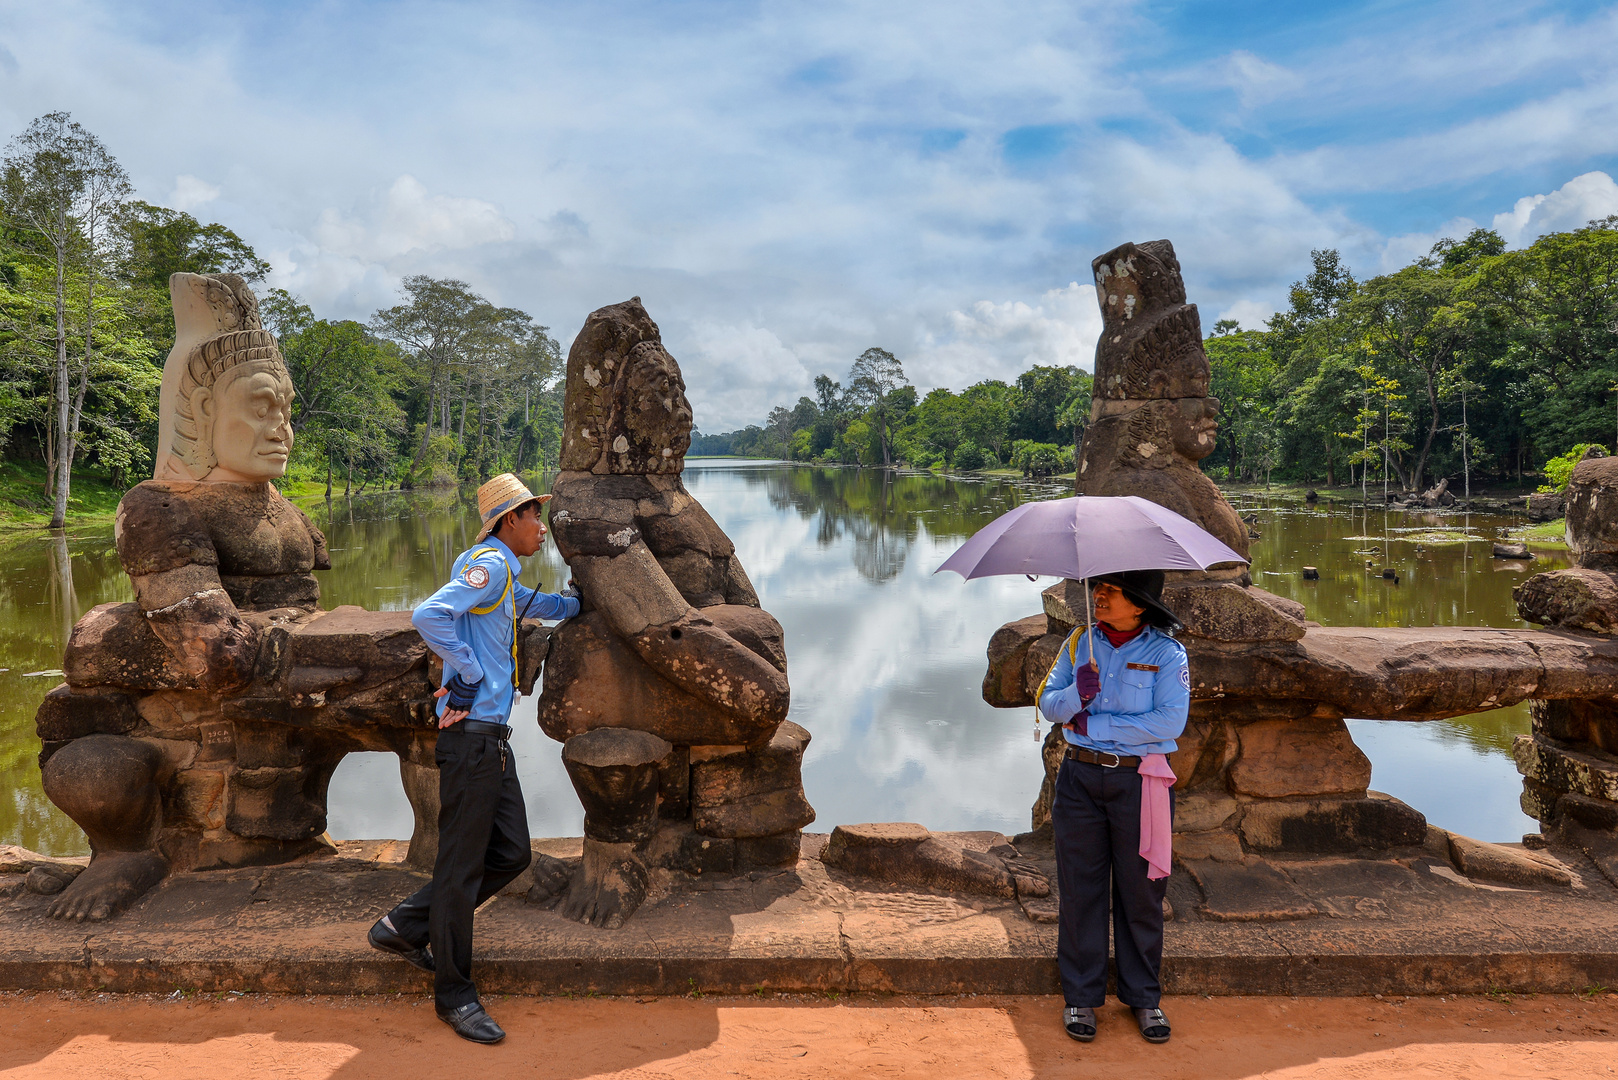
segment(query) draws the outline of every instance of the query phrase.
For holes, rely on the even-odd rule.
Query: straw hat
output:
[[[482,543],[504,514],[520,508],[530,502],[545,503],[553,497],[549,494],[534,496],[515,474],[508,473],[499,475],[480,486],[478,490],[478,505],[482,527],[473,543]]]

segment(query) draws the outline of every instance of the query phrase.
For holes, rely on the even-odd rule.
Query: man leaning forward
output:
[[[415,609],[411,622],[444,664],[444,683],[436,693],[439,731],[435,754],[439,775],[438,849],[432,880],[391,910],[370,929],[370,944],[435,974],[434,993],[437,1015],[462,1037],[480,1043],[498,1043],[506,1034],[481,1006],[471,974],[473,919],[476,908],[523,872],[532,860],[525,808],[509,743],[509,716],[517,695],[516,630],[522,614],[553,620],[575,616],[580,606],[575,589],[556,595],[532,590],[519,583],[520,558],[537,553],[547,534],[540,509],[551,495],[535,496],[513,474],[502,474],[478,488],[481,528],[474,546],[456,559],[450,581]]]

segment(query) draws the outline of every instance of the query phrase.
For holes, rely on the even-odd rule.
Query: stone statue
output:
[[[173,869],[279,861],[318,848],[325,828],[325,784],[345,751],[393,744],[316,730],[331,721],[326,697],[366,689],[368,706],[408,727],[418,710],[407,703],[428,694],[425,647],[417,640],[378,650],[388,633],[351,618],[320,623],[324,652],[309,630],[322,616],[314,571],[330,568],[324,536],[268,482],[284,474],[292,446],[290,378],[275,341],[260,325],[256,302],[240,276],[178,274],[170,279],[178,337],[164,369],[156,475],[127,492],[117,511],[115,535],[120,562],[133,583],[136,603],[97,606],[75,625],[63,660],[67,683],[50,693],[37,716],[45,793],[87,833],[92,863],[50,906],[53,917],[100,919],[116,913]],[[288,709],[313,710],[294,719]]]
[[[1211,369],[1203,347],[1197,306],[1188,303],[1180,268],[1169,240],[1125,244],[1091,262],[1104,324],[1096,352],[1091,420],[1078,453],[1076,484],[1079,494],[1107,496],[1137,495],[1161,504],[1197,523],[1243,556],[1248,552],[1248,533],[1234,510],[1196,464],[1215,450],[1219,401],[1209,395]],[[1243,573],[1237,569],[1223,576],[1238,579]]]
[[[564,744],[563,758],[586,812],[583,862],[578,869],[543,866],[533,895],[576,919],[610,927],[621,926],[646,895],[648,866],[698,872],[796,864],[801,829],[815,817],[802,792],[800,766],[809,733],[785,720],[790,698],[780,624],[763,610],[729,539],[680,481],[693,420],[678,365],[663,347],[657,327],[637,298],[593,312],[569,349],[563,439],[550,517],[556,541],[582,592],[583,612],[553,632],[538,713],[542,729]]]

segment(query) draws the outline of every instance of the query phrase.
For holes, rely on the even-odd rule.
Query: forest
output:
[[[526,470],[555,464],[560,436],[562,355],[555,337],[523,309],[496,306],[463,281],[418,275],[403,279],[398,302],[361,321],[325,319],[287,290],[263,288],[272,268],[230,227],[134,198],[130,178],[101,141],[62,112],[40,117],[7,143],[0,165],[0,470],[18,482],[3,487],[13,504],[63,525],[79,477],[119,490],[150,473],[156,438],[157,391],[174,328],[166,282],[174,271],[239,273],[256,287],[265,326],[278,336],[295,385],[295,450],[289,480],[349,492],[469,483],[502,469]],[[1205,342],[1222,408],[1219,443],[1203,467],[1223,482],[1392,487],[1409,493],[1448,477],[1455,491],[1565,477],[1569,453],[1618,442],[1618,216],[1511,250],[1489,229],[1438,242],[1427,255],[1394,272],[1359,279],[1333,250],[1313,251],[1311,269],[1261,330],[1216,321]],[[818,375],[813,394],[774,408],[762,423],[722,434],[696,434],[690,452],[865,466],[955,470],[1014,469],[1035,476],[1068,472],[1090,410],[1091,377],[1078,366],[1032,366],[1013,381],[985,380],[961,390],[917,390],[895,353],[873,346],[856,357],[844,379]]]

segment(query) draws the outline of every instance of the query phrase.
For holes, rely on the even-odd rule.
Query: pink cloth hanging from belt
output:
[[[1142,788],[1139,854],[1149,862],[1147,879],[1156,880],[1169,876],[1172,866],[1172,815],[1170,789],[1176,778],[1163,754],[1152,754],[1144,757],[1138,767]]]

